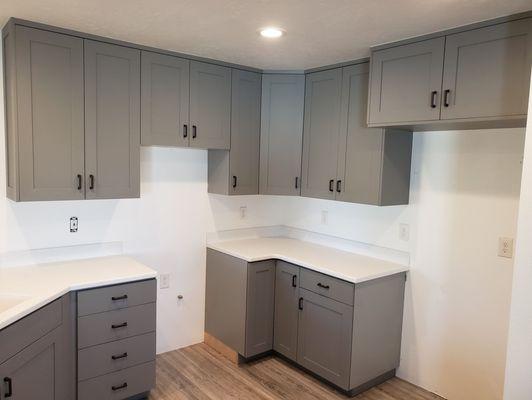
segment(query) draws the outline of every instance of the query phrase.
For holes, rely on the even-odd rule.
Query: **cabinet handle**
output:
[[[235,176],[232,177],[233,181],[232,186],[234,188],[236,188],[237,184],[237,177]]]
[[[431,108],[435,108],[437,107],[436,103],[437,91],[432,91],[431,96]]]
[[[90,190],[94,190],[95,184],[95,179],[94,175],[90,174],[89,177],[90,184],[89,188]]]
[[[126,294],[119,296],[114,297],[116,296],[111,297],[112,301],[115,301],[124,300],[128,298],[128,295]]]
[[[77,177],[78,184],[77,189],[78,190],[82,190],[82,175],[80,174],[78,174]]]
[[[122,353],[124,354],[117,355],[113,355],[111,356],[112,360],[116,360],[124,358],[127,358],[128,357],[128,353],[126,352]]]
[[[295,177],[295,188],[298,189],[299,185],[299,177]]]
[[[338,180],[336,184],[336,190],[339,194],[341,191],[341,182],[343,181],[339,180]]]
[[[292,278],[292,287],[297,287],[297,275],[293,275]]]
[[[5,377],[4,379],[5,391],[4,398],[7,398],[12,397],[13,393],[12,388],[12,379],[8,377]]]
[[[194,140],[197,136],[197,127],[198,126],[194,125],[192,127],[192,137]]]
[[[115,391],[127,388],[128,386],[127,382],[124,382],[124,383],[120,385],[114,386],[111,387],[112,390]]]
[[[303,297],[300,297],[298,302],[298,306],[299,310],[303,310]]]
[[[449,107],[450,103],[449,105],[449,98],[450,90],[448,89],[447,88],[444,92],[444,107]]]
[[[186,138],[188,137],[188,126],[189,125],[185,124],[183,126],[183,137]]]
[[[113,329],[116,329],[126,327],[128,326],[128,323],[126,322],[124,322],[120,324],[115,324],[111,325],[112,330]]]
[[[334,187],[333,189],[334,183],[334,179],[331,179],[329,182],[329,190],[330,192],[334,192]]]
[[[328,290],[330,287],[329,285],[325,285],[320,282],[316,284],[318,285],[317,286],[324,289]]]

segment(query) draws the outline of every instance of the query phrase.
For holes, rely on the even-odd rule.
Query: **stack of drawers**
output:
[[[144,281],[81,291],[77,294],[78,327],[78,400],[118,400],[132,398],[140,398],[155,386],[155,375],[156,283],[155,279]]]

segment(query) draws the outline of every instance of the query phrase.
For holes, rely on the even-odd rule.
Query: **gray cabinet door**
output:
[[[190,67],[190,116],[191,130],[190,147],[216,149],[230,149],[231,89],[231,68],[193,61]]]
[[[303,144],[302,179],[301,196],[329,199],[334,199],[335,195],[334,185],[337,174],[337,162],[340,127],[341,93],[342,79],[342,68],[307,74],[306,79],[306,87]]]
[[[276,266],[275,293],[274,330],[274,342],[273,346],[274,350],[296,362],[297,354],[298,316],[299,282],[299,273],[300,269],[298,266],[278,260]]]
[[[260,194],[275,195],[300,195],[303,123],[305,80],[303,75],[264,74],[262,80],[262,94],[260,148]]]
[[[20,200],[54,200],[83,199],[85,195],[82,181],[84,174],[84,144],[83,41],[79,38],[17,26],[16,31],[16,69],[17,79],[16,86],[18,106],[18,133],[20,194]],[[7,158],[15,156],[11,153]]]
[[[85,126],[86,168],[86,195],[87,199],[106,198],[127,198],[140,196],[140,51],[126,47],[85,40]]]
[[[441,114],[442,119],[476,118],[522,116],[527,114],[530,73],[530,67],[532,63],[532,19],[524,19],[516,21],[473,30],[453,35],[447,36],[445,50],[445,61],[443,85],[444,97]]]
[[[379,204],[379,198],[381,179],[383,139],[383,130],[376,128],[367,128],[366,121],[368,84],[369,80],[369,67],[368,63],[343,68],[343,75],[341,133],[338,150],[338,172],[336,190],[336,200],[375,205]]]
[[[232,74],[232,99],[231,122],[231,148],[229,157],[230,169],[230,194],[241,195],[258,194],[259,176],[259,157],[260,123],[261,79],[261,74],[233,69]]]
[[[189,86],[190,64],[189,60],[151,52],[143,51],[141,56],[142,60],[141,91],[141,144],[147,146],[151,145],[162,146],[189,146]]]
[[[248,263],[246,307],[245,357],[250,357],[273,349],[273,329],[274,307],[275,260]]]
[[[438,120],[440,116],[441,90],[445,38],[441,37],[373,52],[371,59],[371,78],[369,96],[368,124],[388,124]]]
[[[300,288],[300,305],[298,335],[298,345],[297,362],[304,367],[344,389],[349,389],[353,316],[353,307],[322,296],[304,289]]]

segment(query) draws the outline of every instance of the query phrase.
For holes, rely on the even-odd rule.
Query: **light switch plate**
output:
[[[514,257],[513,256],[514,241],[513,238],[504,237],[500,237],[499,240],[498,252],[498,256],[503,257],[510,258]]]

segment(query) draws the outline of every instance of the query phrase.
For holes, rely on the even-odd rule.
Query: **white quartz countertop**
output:
[[[274,237],[276,238],[259,238],[214,242],[208,244],[208,248],[242,259],[248,262],[253,262],[271,259],[278,259],[329,275],[353,283],[359,283],[409,270],[406,266],[383,260],[304,241],[290,238]]]
[[[71,291],[135,281],[153,278],[157,275],[155,271],[129,257],[121,256],[113,256],[62,262],[42,264],[23,267],[4,268],[0,269],[0,329],[5,327],[67,293]]]

